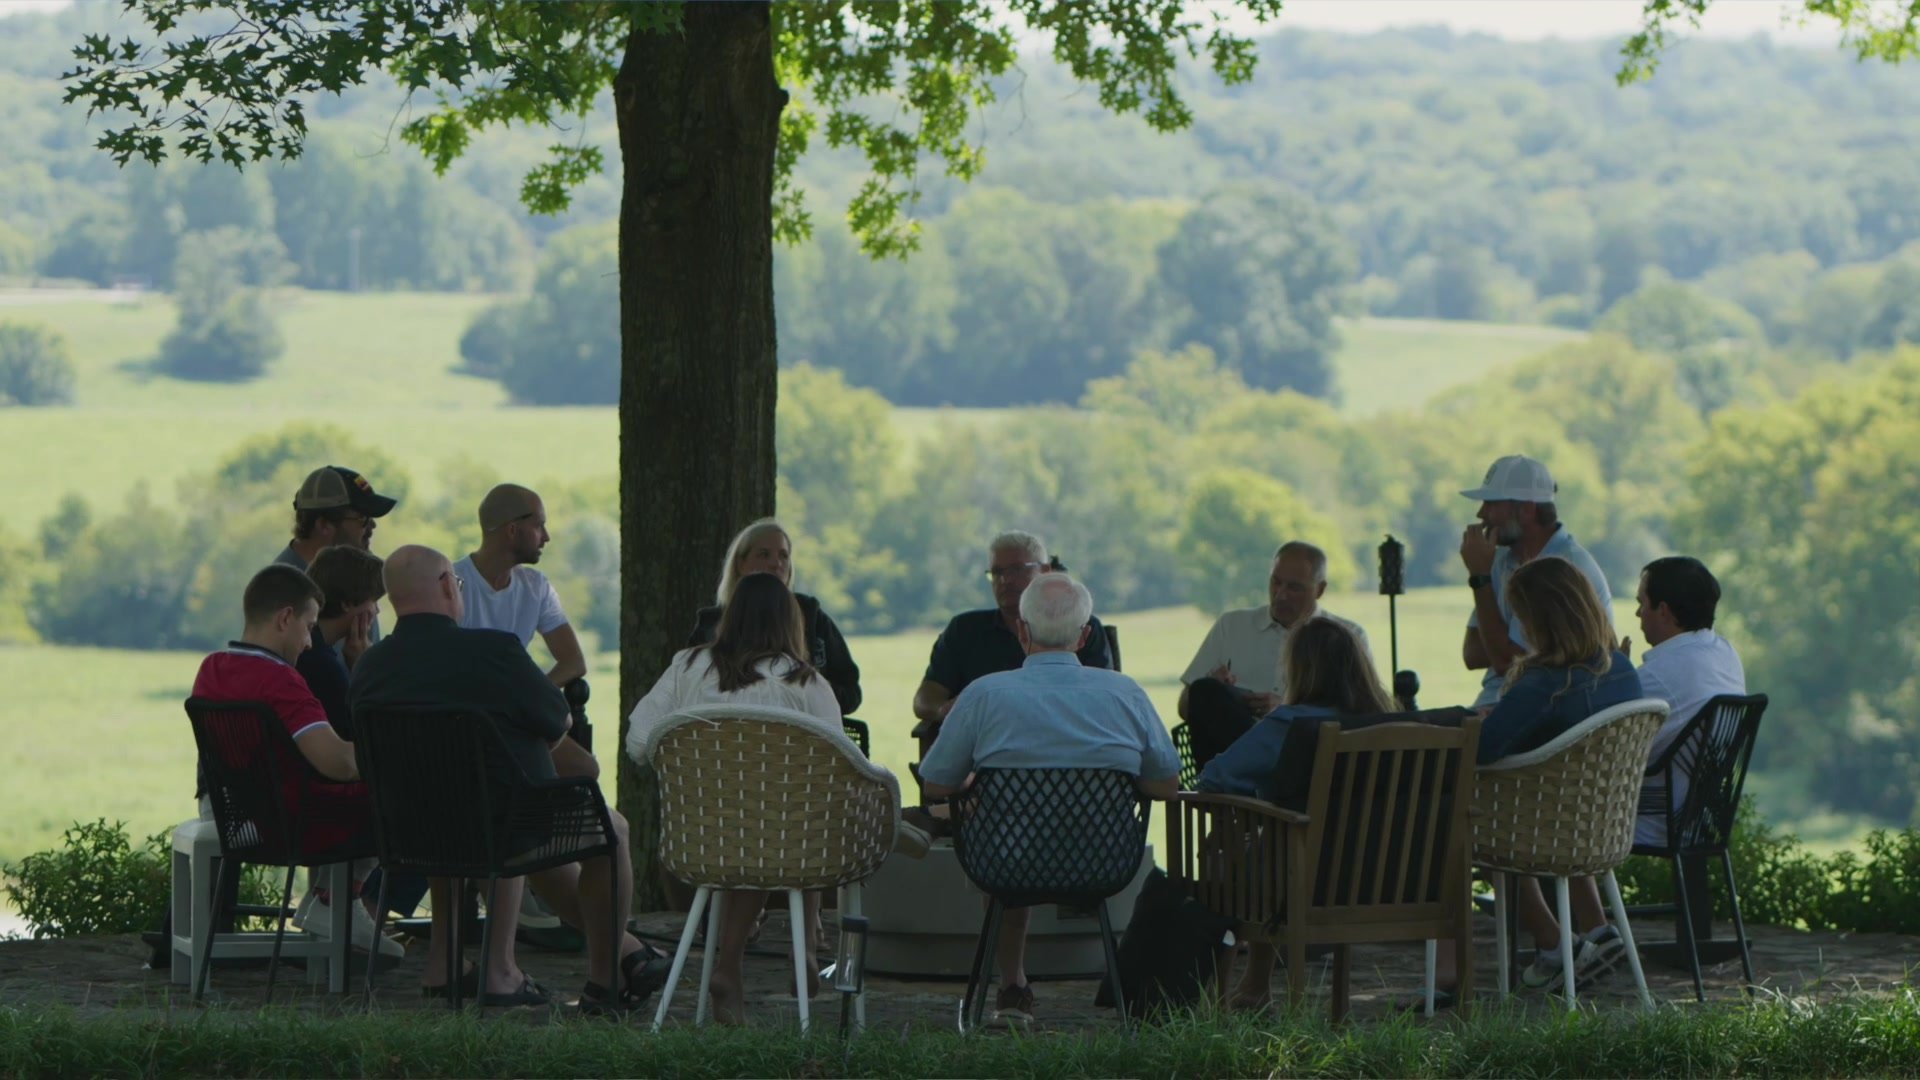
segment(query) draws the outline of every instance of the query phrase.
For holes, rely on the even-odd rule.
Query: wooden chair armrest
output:
[[[1175,801],[1186,804],[1237,809],[1288,824],[1307,825],[1311,820],[1308,815],[1251,797],[1223,794],[1182,791],[1175,797]]]

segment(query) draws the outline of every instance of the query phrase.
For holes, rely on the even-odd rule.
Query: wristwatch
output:
[[[1469,576],[1468,583],[1470,590],[1476,590],[1491,585],[1493,580],[1491,575],[1487,574],[1474,574]]]

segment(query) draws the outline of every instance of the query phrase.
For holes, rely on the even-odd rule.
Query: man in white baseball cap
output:
[[[1514,658],[1530,649],[1505,597],[1507,579],[1523,564],[1548,555],[1568,560],[1586,576],[1610,611],[1611,592],[1599,565],[1559,521],[1555,502],[1557,487],[1543,462],[1521,455],[1500,457],[1488,470],[1480,487],[1461,492],[1464,497],[1480,501],[1478,523],[1466,527],[1459,548],[1475,601],[1462,648],[1467,669],[1487,671],[1475,706],[1491,705],[1498,697],[1506,671]]]

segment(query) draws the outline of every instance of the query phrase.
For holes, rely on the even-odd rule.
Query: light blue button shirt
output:
[[[1180,763],[1169,734],[1145,692],[1133,679],[1114,671],[1084,667],[1071,652],[1045,652],[1027,656],[1021,668],[977,678],[961,692],[919,769],[925,782],[956,788],[977,768],[1113,768],[1152,781],[1177,776]]]
[[[1612,594],[1603,572],[1588,551],[1576,542],[1568,529],[1561,525],[1550,537],[1536,558],[1559,557],[1573,564],[1593,585],[1611,624]],[[1491,573],[1492,585],[1498,608],[1509,629],[1510,641],[1523,652],[1532,650],[1512,612],[1507,597],[1507,583],[1520,565],[1512,546],[1501,546],[1496,551]],[[1483,686],[1473,705],[1477,707],[1493,704],[1500,696],[1505,677],[1489,667],[1483,678]],[[1468,628],[1478,629],[1477,610],[1468,618]]]

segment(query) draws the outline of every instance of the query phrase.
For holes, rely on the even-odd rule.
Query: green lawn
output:
[[[1335,362],[1341,412],[1352,419],[1389,411],[1414,409],[1441,391],[1478,378],[1501,367],[1585,337],[1582,333],[1550,327],[1433,320],[1362,318],[1342,323],[1343,344]]]
[[[0,685],[8,688],[9,737],[0,748],[0,822],[0,859],[11,860],[53,844],[72,821],[100,817],[126,820],[139,836],[160,830],[192,814],[193,747],[181,709],[200,659],[199,654],[125,651],[49,646],[0,647]],[[859,713],[872,727],[874,758],[903,775],[914,755],[909,704],[937,630],[919,629],[881,637],[855,637],[849,644],[862,669],[866,704]],[[1420,590],[1401,599],[1401,665],[1421,672],[1424,704],[1464,703],[1473,697],[1478,680],[1458,666],[1459,645],[1469,598],[1464,588]],[[1127,671],[1144,685],[1169,724],[1177,717],[1178,678],[1211,621],[1190,607],[1111,615],[1120,635]],[[593,718],[603,762],[617,754],[619,688],[614,654],[595,656]],[[1329,597],[1326,608],[1360,622],[1370,634],[1383,669],[1387,659],[1387,603],[1373,593]],[[1620,625],[1631,627],[1631,606],[1615,609]]]

